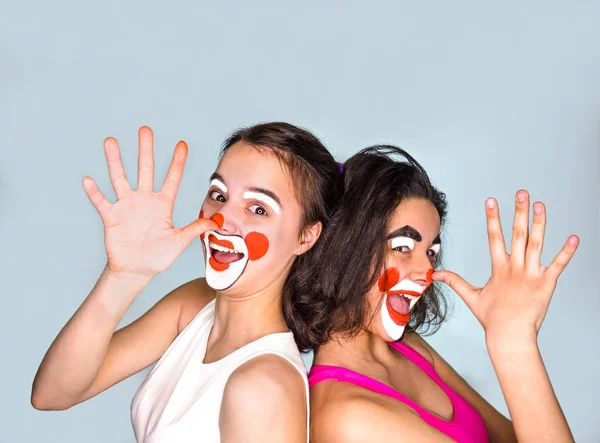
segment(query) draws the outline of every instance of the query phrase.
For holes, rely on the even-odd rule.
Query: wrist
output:
[[[530,355],[533,353],[539,353],[539,349],[537,341],[537,331],[523,328],[516,331],[508,331],[486,332],[486,345],[489,353],[492,360],[497,359],[503,360],[506,357],[514,357],[520,354],[525,355]]]
[[[113,273],[106,265],[93,291],[95,297],[101,304],[108,315],[115,315],[122,316],[135,299],[148,284],[151,280],[152,276],[146,275],[123,273]]]
[[[117,271],[111,270],[109,264],[107,263],[102,273],[110,283],[134,288],[139,287],[141,291],[152,279],[155,276],[151,274],[146,274],[129,272]]]

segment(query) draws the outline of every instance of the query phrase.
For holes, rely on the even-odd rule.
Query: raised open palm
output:
[[[132,190],[126,177],[121,160],[118,142],[113,138],[107,138],[104,143],[110,178],[117,197],[117,203],[111,204],[100,191],[92,178],[86,176],[83,180],[84,190],[99,213],[104,224],[105,242],[109,271],[115,274],[137,274],[152,276],[166,270],[190,243],[195,238],[205,231],[218,228],[215,222],[205,219],[197,219],[184,228],[174,228],[172,221],[172,214],[175,198],[181,181],[187,154],[187,145],[181,140],[177,145],[164,183],[160,192],[154,192],[154,179],[153,134],[151,128],[143,127],[139,129],[138,190]]]
[[[433,279],[447,283],[465,302],[488,333],[499,334],[521,334],[528,333],[537,334],[544,319],[559,276],[568,264],[579,244],[578,236],[573,235],[568,238],[562,249],[556,256],[547,268],[540,263],[545,231],[546,219],[545,206],[540,201],[533,204],[533,222],[529,233],[529,194],[521,189],[516,195],[515,212],[510,255],[506,251],[497,202],[491,198],[486,201],[487,228],[492,264],[492,275],[483,288],[474,287],[457,274],[446,271],[438,271],[433,274]]]

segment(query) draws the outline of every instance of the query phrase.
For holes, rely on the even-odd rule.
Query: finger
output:
[[[142,126],[138,132],[139,147],[138,166],[138,189],[146,191],[154,191],[154,162],[153,149],[154,139],[152,130],[148,127]]]
[[[497,201],[492,198],[486,199],[486,207],[487,229],[490,252],[492,263],[492,270],[494,270],[495,266],[499,264],[505,263],[508,258],[503,234]]]
[[[554,259],[548,267],[545,272],[548,276],[550,278],[555,282],[566,267],[570,261],[574,254],[579,244],[579,238],[575,235],[571,235],[567,240],[565,244],[561,250]]]
[[[181,181],[188,152],[188,148],[185,142],[181,141],[176,145],[171,164],[168,171],[161,191],[170,198],[174,200],[178,191]]]
[[[432,276],[432,280],[443,282],[452,288],[463,300],[470,309],[474,304],[480,289],[470,284],[459,275],[453,272],[447,271],[435,271]]]
[[[525,261],[526,270],[531,272],[538,271],[542,267],[540,262],[544,239],[546,222],[546,212],[544,204],[540,202],[535,202],[533,205],[533,221],[531,230],[527,244],[526,255],[526,263]]]
[[[118,199],[120,199],[132,192],[128,182],[126,176],[122,163],[119,146],[117,140],[111,137],[104,140],[104,147],[108,165],[110,179]]]
[[[182,239],[184,248],[188,246],[192,240],[204,233],[210,230],[217,230],[219,225],[210,219],[200,218],[181,229]]]
[[[524,190],[519,190],[516,195],[515,202],[515,214],[513,224],[510,258],[512,262],[518,265],[524,265],[525,253],[527,243],[529,227],[529,194]]]
[[[105,216],[110,209],[111,205],[98,188],[94,180],[90,177],[84,177],[82,183],[85,192],[93,205],[97,210],[102,218],[104,219]]]

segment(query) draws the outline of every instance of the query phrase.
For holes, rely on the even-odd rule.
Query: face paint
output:
[[[256,192],[248,191],[243,193],[243,199],[254,199],[260,201],[264,203],[272,209],[276,214],[280,214],[281,210],[280,205],[271,197],[261,192]]]
[[[269,243],[266,235],[256,232],[249,232],[244,239],[238,235],[223,235],[213,231],[207,231],[203,237],[203,243],[206,256],[206,280],[208,285],[215,290],[224,290],[230,288],[240,277],[244,271],[249,260],[255,261],[263,257],[268,251]],[[221,228],[224,223],[223,214],[217,213],[210,217]]]
[[[410,312],[420,298],[424,291],[428,288],[432,281],[431,277],[434,271],[432,268],[426,273],[427,284],[423,286],[408,279],[399,281],[399,271],[395,268],[389,268],[383,273],[378,282],[379,289],[385,293],[380,309],[384,328],[393,341],[400,339],[410,319]]]
[[[210,187],[214,187],[213,186],[221,190],[222,192],[227,193],[227,187],[222,181],[217,178],[213,178],[210,183]]]

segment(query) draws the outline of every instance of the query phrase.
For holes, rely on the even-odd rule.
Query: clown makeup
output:
[[[249,146],[237,145],[230,148],[222,158],[217,171],[211,176],[210,187],[200,215],[209,217],[218,224],[218,230],[205,232],[201,237],[206,260],[206,282],[215,290],[224,291],[236,288],[234,293],[258,290],[261,280],[268,282],[281,276],[284,268],[294,257],[294,250],[297,246],[301,209],[295,199],[294,189],[276,157],[268,153],[262,153]],[[244,283],[241,287],[237,284],[243,276]],[[247,164],[252,164],[252,168],[246,168]],[[259,262],[258,266],[251,263]]]
[[[387,237],[387,242],[389,246],[387,263],[387,267],[378,280],[378,288],[381,295],[378,303],[380,312],[381,325],[385,332],[386,338],[395,341],[401,338],[410,319],[410,313],[432,282],[433,267],[441,248],[440,237],[438,233],[428,246],[423,239],[427,235],[422,235],[415,227],[406,224],[401,227],[392,231]],[[425,231],[439,232],[439,222],[437,223],[420,223],[419,226]],[[414,223],[423,220],[423,216],[418,217],[418,212],[412,212]],[[427,204],[422,200],[414,200],[399,205],[414,204]],[[400,215],[408,208],[401,208]],[[398,215],[394,218],[407,219]]]
[[[252,190],[244,192],[243,197],[245,199],[254,199],[260,201],[264,203],[271,208],[271,210],[277,214],[280,214],[281,210],[281,205],[278,201],[279,199],[275,194],[268,190],[257,188],[253,188]]]

